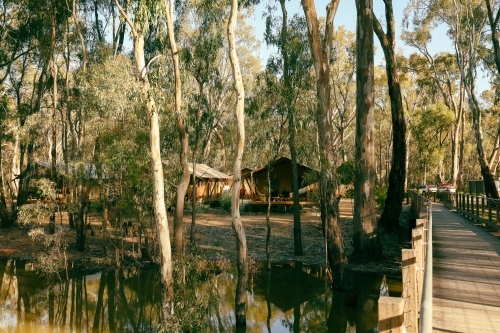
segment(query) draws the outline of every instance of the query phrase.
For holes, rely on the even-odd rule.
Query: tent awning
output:
[[[196,171],[195,173],[197,178],[212,179],[229,179],[232,177],[212,168],[204,164],[196,164]],[[188,163],[188,165],[190,173],[194,172],[193,171],[193,165],[192,163]]]

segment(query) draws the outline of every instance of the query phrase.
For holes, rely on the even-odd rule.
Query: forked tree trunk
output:
[[[357,90],[356,97],[356,123],[355,156],[357,165],[355,169],[354,204],[354,216],[353,220],[354,228],[353,242],[354,248],[354,260],[359,261],[368,261],[381,255],[380,241],[377,234],[377,226],[374,184],[376,175],[374,152],[374,127],[375,123],[374,112],[374,95],[373,91],[374,77],[373,30],[373,0],[356,0],[357,12],[357,31],[356,35],[357,55],[356,82]]]
[[[239,207],[240,203],[239,196],[239,192],[241,184],[241,168],[245,137],[244,116],[244,103],[245,95],[239,61],[236,51],[236,45],[234,31],[236,25],[238,12],[238,0],[231,0],[231,9],[227,28],[228,46],[228,51],[232,69],[237,100],[235,111],[236,121],[236,127],[235,148],[233,164],[233,178],[231,208],[232,223],[236,238],[238,258],[237,266],[238,272],[238,277],[236,289],[235,305],[236,325],[241,326],[246,326],[246,308],[247,294],[246,290],[249,272],[248,261],[247,247],[245,231],[241,220]]]
[[[332,168],[335,158],[332,145],[333,135],[333,128],[330,117],[330,51],[333,32],[333,21],[340,0],[333,0],[327,7],[326,37],[323,47],[321,43],[317,15],[313,0],[301,0],[307,23],[309,44],[314,64],[316,79],[317,97],[316,118],[319,135],[318,141],[321,167],[320,186],[321,217],[327,244],[327,257],[333,276],[335,286],[343,283],[343,271],[347,261],[344,251],[343,240],[339,223],[338,202],[335,196],[336,190],[336,182],[332,173]],[[326,49],[326,54],[322,52]]]
[[[175,251],[176,255],[181,256],[184,254],[184,214],[185,196],[189,183],[190,173],[188,163],[188,136],[184,119],[181,113],[182,92],[181,89],[181,78],[179,64],[179,56],[177,46],[175,39],[173,21],[173,2],[170,0],[168,8],[166,12],[167,23],[171,54],[174,66],[175,84],[175,111],[177,119],[177,126],[181,148],[180,155],[180,161],[182,168],[182,174],[177,187],[175,215],[174,216],[174,235]]]
[[[171,250],[170,237],[164,195],[164,180],[163,169],[160,150],[160,142],[159,119],[154,100],[150,92],[150,87],[148,79],[144,53],[144,37],[141,33],[141,28],[139,23],[131,21],[127,14],[119,4],[117,0],[114,1],[119,9],[121,14],[130,27],[132,31],[134,47],[134,56],[136,64],[136,68],[142,87],[142,92],[146,105],[147,116],[149,121],[151,166],[153,182],[153,205],[154,215],[159,239],[161,263],[160,264],[162,289],[162,315],[165,320],[173,314],[173,283]]]
[[[393,13],[392,0],[385,0],[386,23],[387,33],[384,32],[382,27],[374,15],[374,29],[383,49],[386,61],[386,70],[388,81],[388,86],[391,103],[392,131],[393,142],[392,149],[392,163],[389,175],[389,184],[383,212],[380,219],[380,223],[389,231],[394,231],[399,229],[399,221],[404,195],[404,186],[406,174],[405,161],[406,163],[406,127],[401,89],[399,79],[397,61],[395,54],[395,22]]]

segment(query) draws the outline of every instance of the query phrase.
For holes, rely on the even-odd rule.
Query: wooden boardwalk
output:
[[[500,332],[500,237],[494,235],[491,231],[452,211],[439,204],[433,204],[433,288],[433,332]]]

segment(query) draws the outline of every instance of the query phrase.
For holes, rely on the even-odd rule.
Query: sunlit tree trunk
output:
[[[380,219],[380,223],[388,230],[392,231],[399,229],[399,219],[402,208],[402,204],[404,196],[404,186],[406,175],[406,170],[405,166],[406,160],[406,126],[400,82],[399,83],[398,67],[395,52],[395,23],[392,4],[392,0],[385,0],[386,23],[387,33],[384,32],[382,27],[374,15],[374,29],[383,49],[386,61],[386,70],[388,81],[389,94],[391,102],[392,130],[393,143],[392,146],[392,163],[389,175],[389,184],[383,212]]]
[[[174,216],[174,234],[175,252],[177,256],[182,256],[184,252],[184,207],[185,203],[184,199],[189,183],[190,173],[188,163],[188,146],[189,142],[185,122],[181,112],[182,93],[181,86],[181,78],[179,64],[179,55],[174,33],[173,18],[173,1],[171,0],[168,3],[168,8],[166,12],[167,24],[170,47],[174,67],[175,83],[175,111],[177,119],[177,128],[181,147],[180,156],[180,161],[182,169],[182,174],[177,187],[175,215]],[[193,193],[193,201],[195,196]]]
[[[233,165],[233,178],[231,208],[232,222],[233,228],[236,235],[236,240],[238,256],[237,269],[238,267],[238,277],[236,289],[235,308],[236,324],[240,326],[246,325],[246,308],[247,294],[246,290],[249,272],[248,261],[247,247],[245,231],[240,216],[240,207],[239,192],[241,185],[241,167],[244,148],[245,135],[244,118],[244,103],[245,95],[239,61],[236,51],[236,44],[234,32],[237,20],[238,10],[238,0],[231,0],[231,9],[227,28],[228,46],[228,51],[232,69],[237,100],[235,109],[236,127],[235,147]]]
[[[172,260],[170,238],[164,194],[164,181],[163,168],[161,159],[160,146],[159,117],[155,102],[152,96],[148,79],[144,51],[144,37],[142,34],[141,24],[137,22],[133,23],[120,5],[117,0],[114,0],[116,4],[132,31],[134,48],[134,56],[138,78],[142,84],[142,92],[146,105],[147,116],[149,121],[150,149],[150,160],[153,182],[153,208],[158,234],[160,249],[160,264],[162,289],[162,314],[165,319],[173,314],[173,289]]]
[[[333,21],[340,0],[333,0],[327,7],[326,31],[324,45],[321,45],[319,27],[316,10],[313,0],[301,0],[307,23],[309,44],[313,60],[316,77],[316,94],[317,98],[316,113],[316,120],[318,128],[318,141],[321,167],[320,178],[320,191],[321,217],[327,244],[327,250],[328,262],[332,271],[335,284],[342,284],[343,270],[347,261],[344,251],[344,246],[339,221],[340,217],[338,213],[338,202],[335,196],[337,184],[336,176],[332,172],[335,159],[334,148],[332,144],[333,136],[333,128],[330,116],[330,51],[333,34]]]
[[[374,79],[373,24],[373,0],[356,0],[357,12],[357,31],[356,35],[357,53],[356,84],[357,84],[355,157],[357,165],[355,169],[354,202],[354,215],[353,219],[354,229],[353,241],[354,249],[354,258],[358,261],[367,261],[377,258],[381,255],[380,241],[377,234],[377,222],[374,186],[376,175],[374,153],[374,128],[375,124],[374,111],[374,96],[373,89]]]
[[[474,25],[462,27],[463,15],[469,20],[475,20],[475,13],[470,3],[465,3],[463,7],[457,6],[456,15],[456,20],[454,28],[455,38],[454,42],[458,66],[459,67],[461,76],[465,83],[465,88],[468,98],[468,104],[472,114],[474,134],[476,141],[476,146],[480,168],[483,179],[486,197],[487,196],[498,200],[499,196],[494,180],[494,176],[491,172],[484,148],[483,137],[481,107],[475,93],[476,68],[475,67],[478,61],[476,54],[479,42],[479,33]],[[466,50],[466,54],[462,49],[462,39],[467,39]],[[462,36],[459,34],[466,33]]]

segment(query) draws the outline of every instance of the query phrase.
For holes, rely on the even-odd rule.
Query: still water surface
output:
[[[136,269],[109,270],[93,273],[73,272],[68,280],[50,283],[32,270],[29,263],[22,261],[0,261],[0,332],[13,333],[94,332],[155,332],[159,319],[161,298],[158,271],[155,267]],[[264,269],[253,274],[250,280],[248,295],[247,327],[245,332],[362,332],[373,331],[377,324],[377,302],[380,288],[381,276],[370,274],[358,274],[355,278],[355,284],[358,291],[356,305],[346,306],[343,293],[331,290],[325,285],[324,273],[321,269],[300,264],[275,266],[270,272]],[[206,332],[235,332],[233,311],[236,280],[235,270],[207,278],[206,285],[215,286],[217,300],[206,320]],[[388,277],[390,296],[401,296],[401,279]],[[204,287],[196,286],[196,294],[201,295]]]

